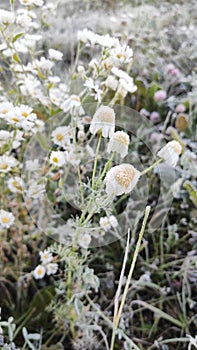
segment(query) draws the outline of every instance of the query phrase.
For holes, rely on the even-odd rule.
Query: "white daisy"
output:
[[[129,164],[120,164],[122,165],[115,166],[109,170],[105,178],[106,187],[106,191],[108,195],[114,195],[118,196],[124,193],[128,193],[132,191],[132,190],[136,185],[141,175],[141,174],[136,168]]]
[[[38,265],[33,272],[33,275],[35,279],[41,279],[45,276],[46,270],[44,266],[42,265]]]
[[[15,219],[14,215],[11,213],[2,209],[0,209],[0,227],[7,228],[9,228],[13,223]]]
[[[169,142],[157,153],[158,157],[162,158],[168,165],[174,167],[176,166],[180,155],[182,151],[182,147],[180,143],[174,140]]]
[[[0,156],[0,172],[6,173],[12,170],[12,168],[16,166],[17,165],[17,161],[14,157],[10,156],[2,155],[4,156]]]
[[[63,166],[65,163],[65,154],[63,152],[59,151],[52,151],[50,157],[50,164],[55,165],[53,166],[59,167]]]
[[[14,13],[3,9],[0,9],[0,25],[4,25],[6,26],[10,24],[11,23],[13,23],[15,18]]]
[[[78,242],[80,246],[81,247],[85,249],[86,249],[88,248],[91,241],[91,237],[88,233],[84,233],[86,234],[80,235]]]
[[[120,154],[122,158],[126,156],[128,153],[129,140],[129,136],[123,131],[116,131],[112,136],[109,142],[107,150],[109,153],[112,152],[116,152]]]
[[[45,264],[46,264],[52,261],[53,259],[52,253],[47,249],[45,249],[42,253],[42,251],[39,253],[41,260],[42,263]]]
[[[115,113],[113,109],[107,106],[101,105],[95,113],[91,122],[90,128],[90,132],[93,134],[95,134],[99,131],[103,132],[102,133],[102,136],[106,138],[112,136],[115,130]]]
[[[56,144],[63,147],[68,144],[70,144],[70,139],[73,138],[72,129],[70,127],[64,126],[60,126],[62,127],[57,127],[52,133],[52,141]]]

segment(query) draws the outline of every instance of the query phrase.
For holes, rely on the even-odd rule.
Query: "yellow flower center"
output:
[[[80,97],[76,95],[71,95],[71,100],[78,102],[80,102]]]
[[[54,163],[58,163],[58,158],[57,157],[53,157],[52,160]]]
[[[22,114],[23,118],[24,116],[25,118],[29,116],[30,115],[26,112],[23,112]]]
[[[177,142],[172,145],[174,146],[172,146],[174,151],[179,155],[181,153],[182,149],[181,145]]]
[[[5,114],[9,112],[7,111],[9,110],[5,109],[3,111],[2,109],[2,114]]]
[[[15,122],[19,122],[19,119],[15,117],[11,119],[13,120],[11,121]]]
[[[12,184],[16,189],[22,191],[22,186],[20,186],[20,185],[17,181],[13,181]]]
[[[117,170],[119,171],[115,174],[115,178],[119,185],[120,184],[122,187],[127,188],[133,179],[135,175],[135,173],[134,169],[130,168],[124,168],[126,169]]]
[[[63,135],[61,134],[57,134],[56,137],[58,141],[62,141],[63,137]]]
[[[114,141],[116,141],[126,146],[128,146],[128,140],[127,136],[121,133],[120,133],[116,135],[114,135]]]
[[[9,218],[7,217],[3,217],[2,220],[3,223],[8,223],[9,222]]]
[[[0,165],[0,169],[4,170],[8,168],[8,165],[5,163],[1,164]]]
[[[41,268],[37,270],[37,274],[40,275],[42,275],[43,271]]]

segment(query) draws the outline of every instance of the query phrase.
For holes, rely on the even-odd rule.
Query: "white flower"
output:
[[[101,217],[99,223],[101,228],[106,232],[109,230],[110,230],[111,226],[111,224],[108,217],[106,215],[105,217]]]
[[[11,23],[13,23],[15,18],[14,13],[11,12],[6,10],[0,9],[0,25],[4,25],[6,26],[10,24]]]
[[[12,110],[13,106],[13,104],[9,102],[4,102],[0,103],[0,116],[1,118],[5,118],[8,113]]]
[[[78,31],[77,36],[78,40],[82,42],[87,43],[89,41],[92,43],[90,44],[94,44],[96,40],[96,34],[95,34],[91,31],[85,28],[84,30],[80,31]]]
[[[112,57],[115,64],[127,64],[131,62],[132,62],[133,56],[133,51],[128,45],[124,44],[123,46],[119,45],[116,47],[110,50],[110,54]]]
[[[124,193],[128,193],[132,191],[132,190],[136,185],[139,179],[141,174],[136,168],[129,164],[120,164],[122,165],[115,166],[109,170],[105,178],[106,187],[106,191],[108,195],[114,195],[118,196]]]
[[[11,213],[2,209],[0,209],[0,227],[7,228],[9,228],[13,223],[15,219],[14,215]]]
[[[64,126],[59,126],[61,127],[57,127],[52,133],[52,139],[54,143],[60,146],[64,147],[65,145],[70,144],[70,140],[73,136],[72,133],[72,129],[70,127]]]
[[[28,189],[26,194],[28,198],[32,198],[37,199],[41,198],[46,191],[45,189],[45,185],[44,184],[40,184],[32,183]]]
[[[156,154],[161,158],[164,159],[165,162],[170,166],[174,167],[176,166],[180,155],[182,151],[182,147],[180,143],[174,140],[169,142]]]
[[[69,111],[74,115],[80,114],[78,115],[80,115],[84,114],[84,110],[81,104],[80,97],[76,95],[72,95],[62,103],[60,107],[62,108],[65,113],[67,113]]]
[[[10,171],[10,170],[17,165],[17,161],[14,157],[10,156],[2,155],[4,156],[0,156],[0,172],[6,173]]]
[[[115,228],[118,226],[118,222],[115,216],[113,215],[112,214],[109,218],[109,221],[112,227]]]
[[[17,177],[13,177],[8,180],[8,187],[11,192],[16,193],[20,193],[22,192],[24,187],[24,183],[22,179],[20,177],[16,176]]]
[[[38,265],[33,272],[33,275],[35,279],[41,279],[45,276],[46,270],[44,266],[42,265]]]
[[[115,113],[113,109],[107,106],[101,105],[95,113],[91,122],[90,128],[90,132],[93,134],[96,134],[99,130],[102,132],[102,136],[106,138],[112,136],[115,130]]]
[[[65,154],[63,152],[59,151],[52,151],[50,157],[50,164],[55,165],[53,166],[59,167],[63,166],[65,163]]]
[[[65,151],[65,158],[67,162],[74,166],[78,166],[80,162],[80,159],[77,158],[77,154],[71,147],[69,151]]]
[[[56,60],[62,60],[63,56],[63,53],[57,50],[53,49],[49,49],[49,58],[53,60],[53,59]]]
[[[91,241],[91,236],[87,233],[83,234],[81,234],[79,238],[78,242],[80,246],[81,247],[85,249],[87,249],[88,248]]]
[[[187,335],[187,336],[189,339],[188,350],[191,350],[192,348],[193,345],[196,350],[197,348],[197,336],[196,334],[195,338],[190,335]]]
[[[41,250],[39,254],[41,259],[41,262],[44,264],[50,263],[53,259],[52,253],[47,249],[46,249],[42,252]]]
[[[34,159],[32,160],[27,160],[25,164],[26,165],[26,169],[28,169],[28,171],[33,171],[31,172],[37,171],[40,167],[39,161],[38,159]]]
[[[114,76],[110,75],[109,75],[104,83],[106,87],[114,91],[116,90],[118,85],[118,81]]]
[[[118,67],[113,67],[111,71],[113,74],[119,78],[119,82],[118,91],[124,98],[128,92],[132,93],[136,91],[137,90],[137,86],[134,83],[133,78],[129,76],[126,72],[122,70],[117,68]]]
[[[46,57],[41,57],[40,60],[35,60],[34,63],[34,68],[38,68],[37,67],[46,71],[48,71],[54,66],[54,62],[52,62],[52,61],[45,58]]]
[[[9,142],[11,137],[11,133],[8,131],[4,130],[0,130],[0,147]]]
[[[95,100],[101,101],[102,90],[100,89],[98,84],[95,84],[95,83],[92,78],[87,78],[84,84],[85,88],[86,87],[90,90],[92,91],[91,96],[94,96]]]
[[[112,136],[109,142],[108,147],[107,149],[109,153],[112,152],[116,152],[120,154],[122,158],[126,156],[128,153],[129,140],[129,136],[123,131],[116,131]]]
[[[119,40],[116,38],[112,37],[108,34],[104,35],[96,35],[95,39],[96,43],[100,45],[101,46],[109,48],[116,47],[119,45]]]
[[[46,273],[47,275],[51,275],[56,273],[58,269],[58,264],[56,263],[48,263],[46,266]]]

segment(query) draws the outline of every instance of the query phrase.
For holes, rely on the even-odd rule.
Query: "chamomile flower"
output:
[[[125,193],[126,194],[132,191],[133,189],[136,185],[141,175],[141,174],[136,168],[129,164],[124,164],[115,166],[109,170],[105,178],[106,188],[106,193],[109,195],[113,195],[118,196]]]
[[[66,126],[60,126],[62,127],[57,127],[52,133],[52,139],[54,143],[58,145],[63,147],[68,144],[70,144],[70,139],[73,138],[72,131],[72,129],[70,127]]]
[[[59,151],[52,151],[50,157],[50,164],[55,165],[53,166],[59,167],[63,166],[65,163],[65,154],[63,152]]]
[[[9,190],[13,193],[20,193],[22,192],[24,187],[24,183],[22,179],[20,177],[16,176],[17,177],[13,177],[8,180],[8,186]]]
[[[39,253],[41,260],[42,263],[45,264],[50,263],[53,259],[52,253],[47,249],[45,249],[42,253],[42,251]]]
[[[101,131],[104,138],[110,137],[113,135],[115,128],[115,113],[113,109],[107,106],[101,105],[95,113],[91,122],[90,128],[90,132],[93,134],[95,134],[99,131]]]
[[[44,266],[43,265],[39,265],[34,269],[33,274],[34,278],[37,279],[41,279],[45,276],[46,270]]]
[[[182,151],[182,147],[180,143],[174,140],[169,142],[157,153],[158,157],[162,158],[168,165],[174,167],[176,166],[180,155]]]
[[[13,223],[15,219],[14,215],[11,213],[2,209],[0,209],[0,227],[5,228],[9,228]]]
[[[126,156],[128,153],[129,140],[129,136],[123,131],[118,131],[114,133],[111,138],[108,145],[108,149],[107,149],[109,153],[111,152],[115,152],[119,153],[122,158]]]
[[[6,173],[12,170],[12,168],[16,166],[17,165],[17,161],[14,157],[10,156],[2,155],[4,156],[0,156],[0,172]]]

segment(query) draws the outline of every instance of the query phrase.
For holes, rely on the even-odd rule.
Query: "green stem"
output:
[[[157,165],[163,161],[163,159],[160,159],[158,160],[149,167],[142,172],[141,175],[145,175],[146,173],[150,171]]]
[[[105,165],[105,166],[102,172],[95,185],[95,189],[97,189],[101,182],[103,178],[107,172],[110,168],[114,158],[115,154],[114,152],[111,157]]]
[[[150,206],[147,206],[145,212],[144,218],[143,221],[139,235],[138,239],[133,258],[129,272],[126,284],[124,290],[122,298],[119,309],[118,310],[117,315],[114,319],[114,323],[113,328],[111,341],[110,350],[114,350],[116,332],[119,324],[120,319],[125,302],[127,294],[131,280],[135,266],[140,248],[141,243],[145,229],[146,225],[150,212]]]
[[[102,135],[102,134],[100,131],[99,138],[96,150],[94,165],[92,179],[92,188],[94,191],[95,187],[95,178],[97,166],[98,156],[101,143]]]

